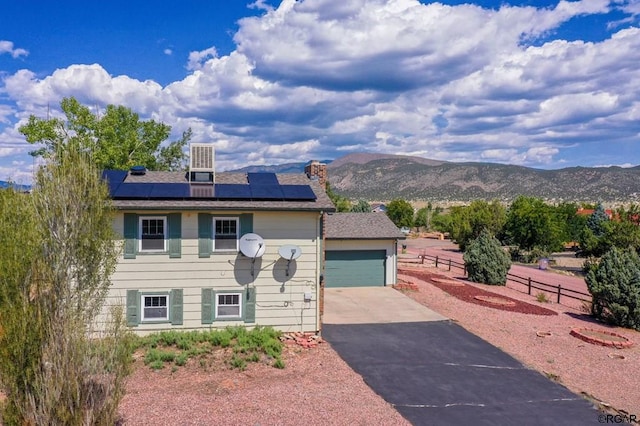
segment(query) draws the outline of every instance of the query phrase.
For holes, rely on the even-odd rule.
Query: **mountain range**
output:
[[[606,202],[638,202],[640,198],[640,166],[629,168],[613,167],[574,167],[551,170],[536,169],[522,166],[492,163],[460,163],[435,160],[418,157],[384,154],[356,153],[347,155],[327,163],[328,179],[332,188],[337,193],[349,198],[382,201],[400,198],[409,200],[466,201],[477,199],[496,199],[508,201],[520,195],[539,197],[549,201]],[[275,166],[251,166],[240,171],[266,171],[278,173],[303,172],[305,163],[289,163]]]

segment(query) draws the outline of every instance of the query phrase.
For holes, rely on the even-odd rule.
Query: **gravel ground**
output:
[[[210,363],[204,368],[196,359],[172,372],[170,368],[155,372],[138,361],[133,375],[128,380],[127,393],[119,409],[125,425],[198,425],[213,422],[222,425],[349,425],[408,425],[407,421],[363,382],[362,378],[350,369],[326,342],[307,350],[297,346],[286,346],[283,357],[287,368],[280,370],[261,364],[249,364],[246,371],[229,370],[222,361]],[[518,306],[535,306],[541,310],[528,308],[528,314],[476,302],[470,303],[448,293],[454,286],[431,283],[400,272],[400,279],[417,284],[419,291],[404,291],[406,295],[455,321],[468,330],[507,352],[528,366],[563,384],[576,393],[586,395],[614,408],[640,417],[640,347],[640,332],[607,326],[593,321],[581,311],[552,303],[540,303],[533,297],[508,288],[467,284],[479,291],[465,290],[466,294],[484,294],[488,290],[493,294],[526,303]],[[571,336],[568,332],[577,326],[617,332],[637,343],[631,349],[618,349],[593,345]],[[423,271],[451,278],[456,274],[424,266]],[[538,315],[545,310],[553,310],[558,315]]]
[[[281,370],[262,364],[250,364],[245,371],[229,370],[220,360],[204,368],[195,360],[190,360],[186,366],[171,372],[169,367],[159,371],[151,371],[138,360],[134,374],[128,380],[127,393],[119,408],[125,425],[202,425],[206,424],[227,425],[403,425],[409,424],[400,414],[367,386],[359,375],[349,368],[326,342],[312,349],[286,346],[283,356],[287,367]]]

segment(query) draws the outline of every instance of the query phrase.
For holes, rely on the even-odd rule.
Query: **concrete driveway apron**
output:
[[[438,314],[426,308],[421,312],[421,305],[391,288],[351,289],[325,289],[325,322],[322,329],[323,336],[354,371],[361,375],[368,385],[415,425],[581,425],[600,424],[598,411],[586,400],[535,371],[527,368],[507,354]],[[392,319],[404,316],[414,318],[403,322]],[[335,305],[334,299],[342,299]]]

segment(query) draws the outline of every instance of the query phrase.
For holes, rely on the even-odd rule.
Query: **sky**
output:
[[[403,154],[448,161],[498,162],[547,169],[581,166],[634,166],[640,164],[640,0],[520,1],[444,1],[440,3],[414,0],[198,0],[149,2],[114,0],[107,2],[67,0],[61,2],[0,0],[0,179],[29,184],[35,162],[28,152],[34,149],[17,129],[32,115],[61,117],[58,103],[71,95],[98,113],[110,104],[127,106],[144,118],[170,124],[174,141],[189,127],[193,132],[192,142],[212,142],[216,148],[216,169],[221,171],[252,165],[335,159],[353,152]]]

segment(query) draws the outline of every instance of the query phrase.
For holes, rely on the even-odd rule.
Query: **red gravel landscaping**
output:
[[[496,294],[469,284],[457,285],[452,285],[437,281],[444,280],[451,280],[450,277],[445,276],[426,271],[410,269],[398,269],[399,273],[422,280],[427,281],[434,286],[459,299],[467,302],[495,309],[533,315],[559,315],[555,311],[504,296]],[[513,303],[497,304],[482,300],[482,298],[492,300],[497,297]],[[480,298],[475,297],[480,296]]]

